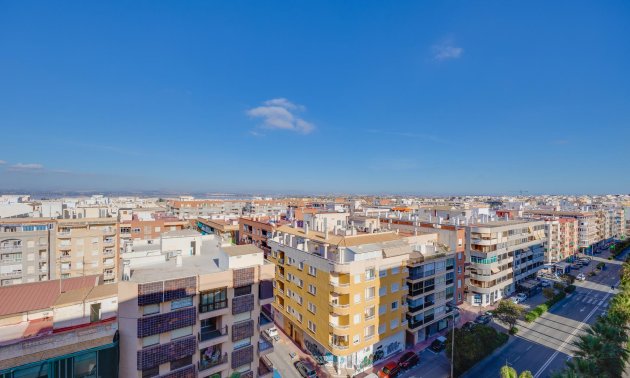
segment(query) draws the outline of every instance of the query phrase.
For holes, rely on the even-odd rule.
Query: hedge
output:
[[[576,286],[574,285],[569,285],[563,290],[568,294],[569,294],[575,291],[576,290]]]
[[[552,298],[545,303],[537,306],[532,310],[526,314],[525,314],[524,318],[526,322],[530,323],[532,322],[546,312],[555,304],[566,297],[566,293],[563,291],[561,291]],[[571,285],[564,289],[567,290],[570,286],[574,286],[572,290],[575,290],[575,286]]]

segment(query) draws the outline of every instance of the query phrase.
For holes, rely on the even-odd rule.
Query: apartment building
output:
[[[118,228],[116,219],[111,218],[86,218],[82,219],[57,220],[57,231],[55,235],[55,255],[51,262],[54,266],[56,277],[66,278],[93,275],[103,275],[105,284],[114,282],[118,276],[118,238],[117,234]]]
[[[50,264],[50,257],[54,248],[56,224],[54,220],[38,218],[14,218],[0,220],[0,286],[5,286],[22,283],[44,281],[54,277],[54,269],[51,273]]]
[[[103,377],[114,378],[118,377],[118,358],[117,285],[99,285],[99,276],[86,276],[66,279],[16,285],[0,289],[0,339],[0,378],[48,377],[53,378],[92,377]]]
[[[465,285],[465,243],[466,235],[465,228],[460,226],[405,220],[400,217],[395,217],[375,214],[374,216],[354,215],[349,218],[350,222],[355,224],[358,227],[370,232],[381,229],[381,227],[386,230],[397,230],[404,235],[429,234],[433,234],[437,237],[430,243],[439,246],[446,251],[450,253],[454,253],[455,259],[455,303],[459,305],[464,301],[465,297],[464,293]]]
[[[380,360],[398,352],[447,325],[443,320],[452,310],[447,311],[446,301],[453,296],[454,254],[432,262],[419,260],[415,245],[425,245],[436,238],[435,234],[403,236],[394,231],[374,233],[359,233],[354,229],[338,229],[334,232],[309,230],[308,223],[303,229],[286,225],[279,227],[268,242],[272,251],[269,259],[276,264],[274,320],[291,338],[334,373],[352,374],[364,370]],[[412,329],[407,328],[408,262],[414,271],[424,269],[425,264],[438,264],[438,268],[426,268],[426,279],[438,279],[437,287],[414,293],[413,301],[417,321]],[[427,318],[417,318],[421,306]],[[436,295],[425,301],[424,297]],[[449,274],[445,269],[450,263]]]
[[[167,207],[168,211],[181,219],[194,219],[200,217],[211,217],[217,215],[255,215],[272,216],[284,213],[290,200],[205,200],[185,199],[183,200],[172,200],[167,203]]]
[[[592,212],[570,211],[540,210],[527,210],[522,213],[525,218],[536,219],[543,219],[546,217],[573,218],[578,221],[578,248],[581,253],[590,253],[594,245],[602,239],[598,239],[598,223],[596,215]]]
[[[468,289],[467,302],[474,306],[488,306],[509,295],[519,289],[519,285],[525,285],[527,280],[535,278],[537,271],[541,269],[544,262],[545,222],[541,220],[530,221],[516,220],[507,220],[476,224],[467,227],[466,242],[467,258],[470,263],[467,284]]]
[[[202,218],[198,218],[196,222],[198,230],[203,234],[215,235],[220,238],[233,244],[237,244],[239,238],[238,234],[239,230],[239,226],[238,219],[225,217],[223,218],[214,218],[210,219]]]
[[[211,235],[199,252],[191,256],[176,256],[164,255],[162,262],[135,267],[124,274],[129,278],[119,283],[120,342],[121,354],[120,375],[124,377],[225,377],[236,376],[247,378],[273,376],[273,366],[266,356],[273,350],[273,343],[263,331],[273,325],[269,307],[273,299],[273,288],[274,266],[263,258],[263,251],[252,245],[234,246],[218,246],[221,240]]]
[[[262,249],[267,257],[271,250],[268,245],[267,240],[272,237],[275,229],[280,225],[288,223],[286,220],[283,220],[276,216],[277,217],[242,217],[238,219],[239,227],[239,237],[238,244],[253,244]]]
[[[545,239],[544,243],[545,251],[545,263],[552,263],[559,262],[579,252],[578,243],[578,220],[574,218],[545,218]]]
[[[126,244],[136,240],[147,240],[158,239],[160,235],[166,232],[182,230],[188,227],[188,222],[174,217],[161,217],[145,219],[141,219],[134,215],[131,220],[121,221],[118,226],[119,232],[119,245],[122,250]]]

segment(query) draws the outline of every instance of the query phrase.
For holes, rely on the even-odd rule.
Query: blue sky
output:
[[[630,129],[630,5],[628,1],[438,2],[333,1],[329,2],[204,2],[16,2],[0,2],[0,189],[153,190],[328,193],[332,192],[445,194],[458,193],[580,193],[629,192],[630,180],[628,173]]]

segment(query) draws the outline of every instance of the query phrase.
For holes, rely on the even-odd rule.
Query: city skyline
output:
[[[496,2],[451,7],[407,2],[393,4],[363,3],[273,4],[206,4],[201,2],[181,4],[4,4],[0,13],[0,81],[5,89],[0,94],[0,128],[5,143],[0,154],[0,190],[48,190],[276,193],[457,194],[626,193],[630,179],[620,176],[628,160],[624,143],[630,135],[629,81],[630,51],[624,47],[630,6],[623,2],[601,4],[582,2],[546,4],[542,13],[532,2],[522,7]]]

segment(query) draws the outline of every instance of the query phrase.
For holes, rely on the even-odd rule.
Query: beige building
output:
[[[50,268],[50,257],[54,249],[56,225],[54,220],[38,218],[13,218],[0,220],[0,286],[6,286],[16,284],[49,280],[54,277],[54,272]]]
[[[272,283],[275,266],[264,259],[262,250],[250,245],[219,247],[217,238],[213,237],[200,251],[191,256],[166,256],[163,262],[133,268],[127,274],[128,280],[119,282],[120,346],[121,352],[120,377],[228,377],[237,372],[241,378],[272,377],[273,368],[266,355],[273,350],[273,343],[262,331],[273,326],[268,308],[273,299]]]
[[[105,283],[114,282],[118,276],[118,246],[117,221],[112,218],[87,218],[85,219],[58,220],[55,241],[55,255],[53,260],[55,276],[64,278],[92,275],[102,275]]]
[[[468,269],[469,275],[467,282],[468,290],[467,301],[474,306],[488,306],[520,289],[527,281],[536,277],[537,271],[541,269],[544,262],[545,222],[541,220],[532,221],[514,220],[491,222],[471,225],[467,228],[466,241],[467,260],[470,264]]]

